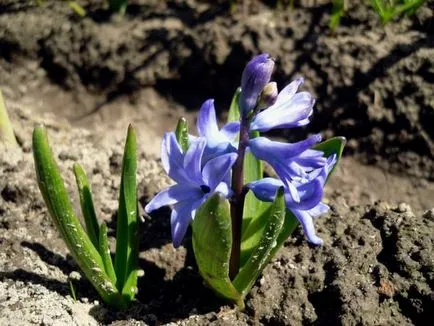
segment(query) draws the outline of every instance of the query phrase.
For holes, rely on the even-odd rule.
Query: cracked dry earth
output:
[[[332,182],[325,197],[333,209],[316,221],[317,230],[326,242],[324,246],[316,248],[308,245],[299,228],[266,269],[247,298],[246,311],[240,312],[214,296],[203,284],[197,273],[188,236],[181,248],[175,250],[170,243],[168,209],[163,209],[141,222],[140,263],[146,274],[140,279],[138,301],[127,311],[116,313],[102,304],[88,282],[81,277],[51,221],[36,185],[31,148],[31,130],[37,122],[27,110],[13,107],[12,118],[19,130],[20,148],[2,150],[0,164],[0,325],[95,325],[100,324],[123,325],[155,325],[159,324],[184,325],[302,325],[309,324],[328,325],[332,324],[353,325],[418,325],[432,323],[434,275],[433,248],[434,209],[426,209],[427,203],[414,201],[418,209],[413,209],[409,204],[378,201],[374,204],[355,205],[351,202],[363,201],[363,193],[357,200],[357,188],[351,197],[341,195]],[[112,237],[116,212],[121,163],[125,130],[117,129],[103,135],[71,127],[65,122],[58,122],[50,114],[38,118],[47,124],[50,142],[78,212],[78,206],[72,171],[73,161],[80,161],[89,174],[99,218],[108,222]],[[158,159],[145,154],[146,130],[138,130],[140,147],[138,178],[140,203],[145,204],[154,193],[169,182],[162,172]],[[351,184],[353,174],[349,173],[356,163],[350,159],[344,159],[343,164],[334,177],[344,187]],[[70,282],[74,285],[77,301],[71,296]],[[433,190],[425,185],[426,194]],[[366,174],[376,173],[368,169]]]

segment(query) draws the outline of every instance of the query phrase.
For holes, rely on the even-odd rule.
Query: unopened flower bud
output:
[[[253,58],[246,66],[243,72],[241,83],[240,106],[242,115],[245,115],[257,106],[259,96],[264,88],[270,80],[274,67],[274,60],[267,54],[262,54]]]
[[[261,93],[258,105],[257,106],[259,110],[265,109],[271,106],[276,102],[278,93],[277,83],[275,82],[269,82],[264,88]]]

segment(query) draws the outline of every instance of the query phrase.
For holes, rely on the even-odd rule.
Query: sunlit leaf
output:
[[[107,227],[105,223],[102,223],[99,232],[99,245],[98,249],[100,254],[102,258],[104,267],[107,274],[110,278],[112,280],[113,284],[116,284],[116,277],[114,268],[110,252],[108,241],[107,231]]]
[[[228,117],[227,122],[232,122],[241,120],[240,119],[240,115],[239,98],[241,93],[241,89],[239,86],[236,91],[232,99],[230,107],[228,114]]]
[[[196,213],[195,218],[192,224],[193,232],[192,243],[197,265],[200,273],[208,285],[219,295],[234,302],[243,307],[243,301],[240,295],[233,285],[229,277],[229,263],[232,245],[232,228],[229,204],[222,194],[216,192],[200,207]]]
[[[117,280],[116,287],[121,290],[126,301],[130,301],[134,298],[136,291],[136,287],[134,283],[137,282],[137,277],[134,281],[129,281],[129,287],[126,291],[124,285],[131,276],[133,271],[137,271],[138,257],[138,234],[137,230],[138,216],[136,185],[137,155],[136,145],[136,136],[134,128],[130,125],[128,129],[128,133],[124,151],[120,189],[119,206],[117,220],[115,264],[115,269]]]
[[[185,118],[180,118],[177,125],[175,133],[176,137],[177,140],[180,145],[181,148],[184,153],[187,152],[189,146],[188,135],[188,124]]]
[[[93,201],[91,192],[87,176],[83,168],[76,162],[73,167],[74,172],[77,186],[79,194],[80,203],[83,215],[88,236],[96,248],[98,248],[99,238],[99,227],[96,216]]]
[[[36,127],[33,133],[33,151],[37,178],[39,187],[52,219],[69,249],[71,254],[78,265],[106,303],[116,307],[121,307],[123,300],[108,276],[105,272],[104,264],[100,255],[80,223],[74,212],[61,176],[48,143],[46,132],[43,127]]]
[[[277,246],[277,240],[284,222],[285,214],[285,207],[284,190],[282,186],[277,192],[275,199],[269,211],[268,218],[265,225],[264,231],[257,247],[253,251],[245,265],[240,270],[233,282],[234,287],[240,292],[243,298],[248,293],[263,270],[272,257],[273,248]]]

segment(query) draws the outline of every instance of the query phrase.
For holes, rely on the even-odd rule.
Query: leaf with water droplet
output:
[[[44,127],[40,126],[35,128],[33,134],[33,153],[38,184],[49,212],[55,224],[75,261],[106,303],[119,308],[119,303],[122,299],[119,292],[115,291],[108,291],[105,284],[112,282],[104,270],[104,266],[100,255],[80,223],[74,212],[59,169],[55,161],[51,150],[49,146],[46,132]]]
[[[88,178],[84,170],[79,163],[75,163],[73,167],[74,172],[77,186],[79,194],[80,203],[84,220],[85,222],[86,229],[90,239],[96,248],[100,247],[99,246],[99,226],[97,220],[93,202],[91,190],[89,184]]]
[[[99,251],[102,258],[105,269],[105,271],[110,278],[114,285],[115,283],[116,285],[116,276],[110,252],[108,241],[107,231],[107,227],[105,223],[102,223],[99,232]]]
[[[237,275],[233,281],[233,285],[241,294],[243,298],[247,295],[256,280],[273,256],[273,250],[276,246],[276,243],[284,222],[285,214],[285,208],[284,189],[282,187],[277,190],[275,199],[267,213],[268,218],[266,221],[265,227],[262,234],[262,237],[257,246],[252,252],[248,260]]]

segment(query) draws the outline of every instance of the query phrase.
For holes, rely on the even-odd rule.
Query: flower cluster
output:
[[[326,158],[323,151],[313,149],[321,140],[321,135],[314,135],[295,143],[285,143],[274,141],[262,136],[252,137],[254,132],[266,132],[273,129],[284,128],[293,128],[308,125],[315,101],[309,92],[297,92],[303,82],[302,78],[295,80],[278,92],[276,83],[270,81],[274,65],[273,59],[266,53],[252,59],[245,68],[241,80],[241,90],[238,101],[240,120],[233,122],[229,122],[219,130],[213,100],[208,100],[202,105],[197,122],[197,136],[189,136],[188,150],[183,151],[173,132],[166,133],[162,145],[162,160],[165,171],[177,183],[159,193],[145,208],[147,213],[166,205],[173,205],[171,220],[173,242],[175,247],[180,245],[190,222],[194,219],[196,211],[212,193],[219,192],[235,203],[249,188],[260,201],[273,201],[279,188],[284,187],[286,206],[300,222],[309,241],[314,244],[321,244],[322,240],[316,234],[312,220],[330,209],[322,201],[324,184],[337,159],[336,153]],[[266,162],[273,167],[278,178],[265,178],[244,184],[242,169],[245,154],[249,151],[258,159]]]

